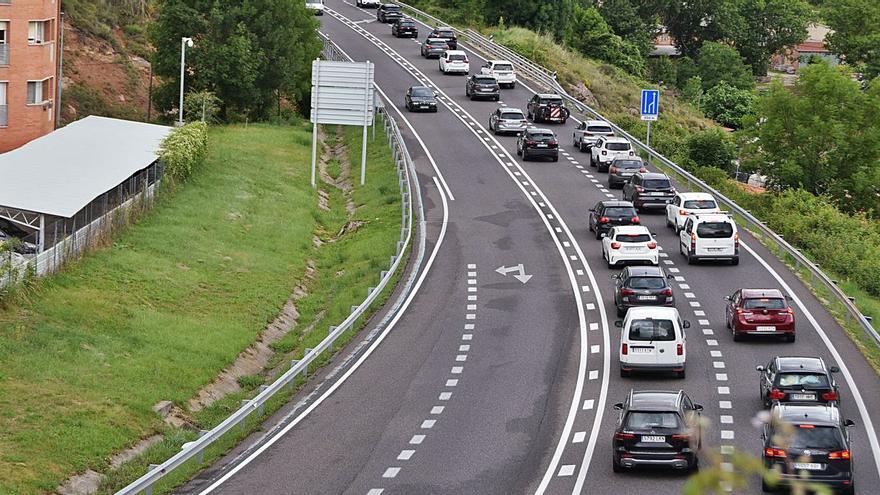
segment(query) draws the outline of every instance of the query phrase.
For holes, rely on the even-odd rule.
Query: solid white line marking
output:
[[[385,478],[394,478],[397,476],[401,469],[400,467],[390,467],[383,473],[382,477]]]
[[[579,431],[574,434],[573,438],[572,443],[582,443],[584,440],[586,436],[586,432],[584,431]]]
[[[720,418],[720,422],[723,424],[733,424],[734,420],[733,421],[733,416],[729,415],[721,415]]]
[[[431,429],[436,424],[436,420],[424,420],[420,427],[423,429]]]
[[[594,407],[594,403],[595,403],[594,399],[587,399],[589,400],[585,400],[582,409],[585,410],[592,410]]]
[[[558,476],[562,477],[566,477],[571,476],[574,474],[576,466],[574,465],[564,465],[560,467],[559,471]]]
[[[445,406],[434,406],[431,410],[430,414],[434,415],[438,415],[441,414],[445,410]]]
[[[400,454],[398,455],[397,459],[400,460],[407,460],[411,459],[415,452],[415,450],[402,450]]]

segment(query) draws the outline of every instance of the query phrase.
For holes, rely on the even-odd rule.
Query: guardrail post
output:
[[[246,421],[247,417],[245,416],[240,422],[239,424],[243,434],[246,430]],[[251,400],[246,399],[242,399],[244,400],[241,400],[241,406],[243,407],[248,406],[251,402]]]
[[[197,454],[197,461],[200,466],[203,462],[203,449],[200,449]],[[206,430],[201,429],[198,433],[198,438],[201,438],[208,433],[208,430]]]
[[[265,403],[266,402],[262,402],[259,406],[258,412],[261,417],[264,413],[265,407],[264,409]],[[265,391],[268,387],[267,385],[260,385],[259,389],[259,393],[261,393]]]
[[[390,258],[390,262],[389,266],[393,266],[395,262],[397,257],[395,256],[391,256]]]
[[[146,495],[152,495],[153,493],[153,489],[152,485],[147,487],[145,491]],[[158,464],[148,464],[148,471],[151,471],[160,465]]]
[[[376,288],[374,287],[368,287],[367,296],[368,297],[372,295]]]
[[[288,390],[292,391],[294,389],[295,383],[296,375],[294,375],[287,384]],[[290,364],[290,368],[292,369],[296,367],[300,361],[298,360],[291,360]]]

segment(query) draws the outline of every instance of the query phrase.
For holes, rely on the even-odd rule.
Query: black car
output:
[[[421,44],[421,56],[428,58],[440,58],[449,48],[445,40],[438,38],[428,38]]]
[[[625,183],[636,173],[643,172],[647,172],[645,165],[640,157],[619,157],[612,160],[609,168],[608,183],[608,188],[622,188]]]
[[[618,317],[624,317],[628,308],[638,306],[662,306],[675,307],[675,302],[672,288],[668,281],[672,276],[665,273],[661,267],[657,266],[624,267],[620,273],[612,276],[615,281],[615,290],[614,301]]]
[[[490,99],[496,101],[500,101],[500,86],[497,79],[493,76],[477,74],[469,76],[466,83],[466,95],[472,100],[480,98]]]
[[[822,359],[818,357],[781,357],[777,356],[765,366],[757,366],[756,370],[760,372],[760,392],[764,407],[769,409],[774,402],[798,403],[824,403],[838,404],[840,399],[838,386],[832,374],[838,372],[839,368],[835,366],[827,367]]]
[[[620,472],[626,469],[645,466],[668,467],[679,470],[692,471],[698,469],[698,460],[697,451],[701,446],[700,413],[703,409],[702,405],[693,403],[683,391],[632,391],[625,402],[615,404],[614,409],[620,411],[613,437],[613,454],[612,463],[614,472]]]
[[[382,4],[377,11],[377,21],[383,23],[393,23],[403,18],[403,14],[401,10],[401,7],[395,4]]]
[[[551,122],[565,124],[570,114],[569,110],[565,107],[563,99],[559,95],[553,94],[535,94],[528,103],[527,110],[528,117],[536,123],[543,122]]]
[[[670,180],[665,174],[659,173],[640,172],[633,175],[629,181],[623,187],[623,199],[632,202],[637,209],[658,208],[665,208],[668,203],[674,198],[676,191]]]
[[[776,404],[771,411],[769,422],[765,424],[762,432],[764,465],[767,470],[779,473],[778,482],[762,479],[763,492],[773,492],[778,487],[788,485],[794,480],[799,479],[803,481],[828,485],[842,493],[851,494],[855,493],[851,444],[848,428],[855,425],[852,420],[843,420],[839,409],[833,405],[810,405]]]
[[[399,38],[407,37],[418,38],[418,28],[416,22],[408,18],[403,18],[393,24],[391,30],[392,35]]]
[[[627,201],[613,200],[605,200],[597,203],[593,208],[589,210],[588,227],[589,231],[595,232],[596,239],[600,239],[604,233],[608,232],[613,226],[640,225],[640,219],[632,203]]]
[[[443,39],[448,43],[449,49],[456,50],[457,48],[457,37],[454,30],[450,27],[438,27],[433,30],[429,35],[430,38],[438,38]]]
[[[526,130],[518,135],[516,153],[522,157],[524,161],[537,157],[549,157],[554,162],[558,161],[558,141],[553,131],[547,129],[534,128]]]
[[[412,112],[417,111],[422,111],[437,112],[437,102],[435,93],[431,88],[422,86],[413,86],[408,89],[405,96],[405,105],[407,109]]]

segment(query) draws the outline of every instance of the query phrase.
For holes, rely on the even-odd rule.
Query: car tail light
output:
[[[644,188],[640,186],[636,186],[635,188],[635,192],[640,193],[644,192]]]
[[[620,248],[621,247],[621,243],[619,242],[612,242],[611,245],[611,249],[615,249],[616,250]]]
[[[735,248],[739,248],[739,233],[737,232],[734,234]]]
[[[607,155],[607,151],[604,150],[600,153],[604,156]]]
[[[679,441],[688,442],[690,439],[690,435],[686,434],[672,434],[674,435],[671,435],[673,441]]]
[[[633,217],[632,216],[631,223],[635,224],[639,224],[640,222],[640,218],[637,216]]]
[[[851,460],[851,454],[849,450],[843,450],[841,451],[836,451],[828,453],[828,459],[833,460]]]
[[[587,132],[586,131],[585,136],[590,137],[594,136],[594,134]]]
[[[622,289],[621,291],[621,295],[624,296],[628,296],[635,295],[635,291],[630,289]]]
[[[530,140],[526,140],[525,143],[527,145],[532,146],[536,144],[536,141]]]
[[[830,392],[825,392],[821,394],[821,398],[826,401],[834,401],[838,400],[838,395],[836,391],[828,391]]]
[[[618,432],[617,431],[614,435],[614,439],[617,440],[633,440],[635,439],[635,435],[630,433]]]
[[[653,241],[652,241],[647,244],[647,247],[652,250],[657,248],[657,243]]]
[[[668,296],[672,296],[673,294],[673,292],[671,288],[667,288],[663,291],[663,295]]]
[[[618,168],[613,166],[612,165],[609,169],[609,174],[615,174],[618,172]]]
[[[641,167],[639,170],[640,173],[646,173],[647,171],[648,170],[644,167]]]
[[[549,141],[548,144],[553,145],[558,145],[558,141],[555,139],[553,139]]]
[[[624,355],[628,355],[628,345],[627,343],[623,343],[621,349],[621,354]]]
[[[814,425],[810,424],[801,424],[797,427],[804,429],[814,429],[815,427]]]
[[[679,215],[684,216],[690,215],[688,214],[690,213],[684,210],[679,210]]]
[[[770,447],[766,447],[764,450],[764,457],[775,458],[786,458],[786,452],[782,449]]]
[[[676,353],[679,357],[680,356],[684,355],[684,346],[681,342],[677,344]]]
[[[696,249],[696,240],[697,238],[695,233],[692,233],[691,236],[691,250],[695,251]]]
[[[775,388],[774,388],[769,391],[768,397],[772,400],[781,400],[785,399],[786,395],[786,393]]]
[[[611,220],[607,217],[603,217],[605,216],[601,217],[600,216],[599,223],[604,224],[609,222]]]

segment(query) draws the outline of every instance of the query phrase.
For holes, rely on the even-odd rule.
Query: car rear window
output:
[[[451,38],[455,36],[454,32],[451,30],[437,30],[435,32],[438,37],[449,38]]]
[[[628,413],[626,421],[626,428],[635,430],[648,429],[676,429],[680,427],[680,420],[678,414],[671,412],[650,412],[632,411]]]
[[[778,386],[786,387],[801,386],[809,388],[826,388],[830,386],[828,382],[827,378],[824,374],[816,373],[780,373],[777,378]]]
[[[388,5],[384,7],[385,10],[389,12],[397,12],[401,10],[401,9],[399,6],[395,5]]]
[[[628,170],[633,169],[640,169],[643,165],[642,161],[636,160],[614,160],[613,165],[619,169],[626,169]]]
[[[642,183],[645,188],[650,189],[668,189],[672,187],[668,179],[645,179]]]
[[[674,325],[671,320],[662,320],[648,319],[646,320],[635,320],[631,322],[629,337],[630,341],[671,341],[675,340],[675,334]]]
[[[712,200],[688,200],[683,203],[683,208],[688,209],[713,209],[717,208],[716,203]]]
[[[618,234],[615,239],[615,241],[626,243],[632,243],[647,242],[651,240],[650,234]]]
[[[789,439],[789,448],[798,449],[833,450],[841,450],[845,448],[843,438],[838,428],[830,426],[806,425],[794,425],[793,432]]]
[[[503,112],[501,115],[501,119],[508,120],[525,120],[525,118],[523,114],[519,112]]]
[[[702,238],[729,238],[733,236],[733,228],[731,224],[727,222],[705,222],[698,225],[697,230],[697,235]]]
[[[562,105],[563,103],[561,98],[540,98],[539,102],[542,104],[558,105]]]
[[[438,45],[447,46],[447,42],[445,40],[441,39],[432,38],[427,40],[428,44],[433,45]]]
[[[512,65],[510,64],[495,64],[493,68],[493,70],[498,71],[512,71],[513,69]]]
[[[415,25],[414,22],[410,21],[401,21],[400,23],[399,21],[399,26],[404,27],[412,27]]]
[[[625,151],[630,150],[630,143],[614,142],[609,142],[606,147],[610,150],[617,151]]]
[[[629,279],[627,286],[634,289],[662,289],[666,287],[665,279],[660,277],[634,277]]]
[[[633,217],[638,215],[633,207],[609,207],[604,209],[603,215],[611,217]]]
[[[594,133],[613,133],[612,129],[608,126],[588,126],[586,130],[587,132]]]
[[[433,92],[431,89],[427,88],[415,88],[411,91],[413,96],[422,97],[431,97],[433,96]]]
[[[459,54],[451,54],[448,56],[448,60],[453,61],[465,61],[467,60],[465,55]]]
[[[778,310],[785,309],[787,305],[786,301],[781,298],[750,298],[744,300],[743,305],[744,309],[749,309],[753,310],[757,309],[761,310],[766,309],[773,309]]]
[[[554,139],[554,135],[551,133],[529,133],[529,138],[533,140],[542,142],[547,141]]]
[[[490,77],[476,77],[474,82],[481,84],[494,84],[498,81],[494,78]]]

